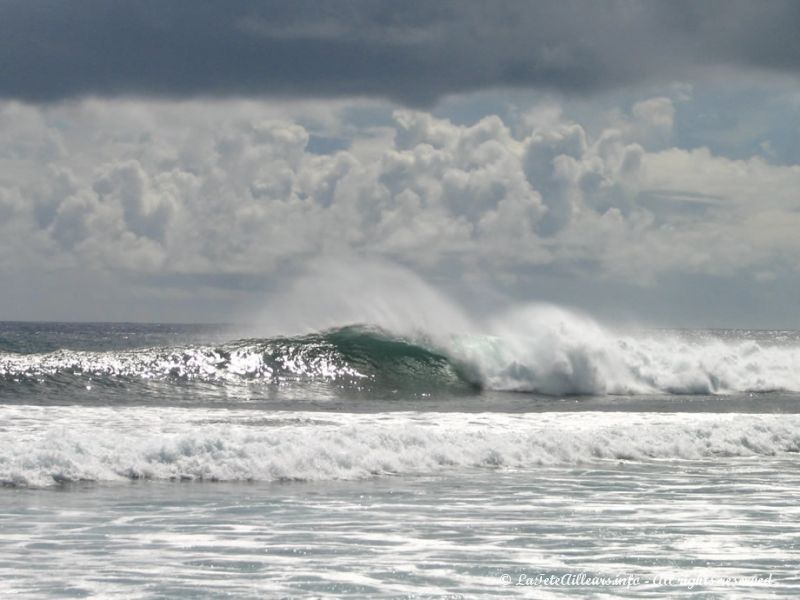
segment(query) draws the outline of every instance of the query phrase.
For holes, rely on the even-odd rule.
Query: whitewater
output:
[[[57,379],[64,385],[95,381],[163,381],[213,383],[333,384],[338,387],[417,389],[475,389],[561,395],[724,394],[751,392],[800,392],[800,339],[792,332],[760,332],[756,339],[748,339],[747,332],[646,332],[635,335],[614,334],[585,319],[551,307],[537,307],[512,315],[519,325],[500,335],[414,333],[402,335],[371,325],[350,325],[302,336],[238,340],[215,345],[196,345],[99,352],[63,350],[46,353],[0,353],[0,377],[5,383],[40,382]]]
[[[316,281],[332,303],[324,310],[296,299],[314,297],[305,282],[248,326],[21,323],[0,323],[0,592],[4,597],[399,598],[584,597],[588,598],[685,596],[731,598],[796,597],[800,512],[794,499],[800,492],[800,334],[794,331],[664,330],[637,325],[611,326],[561,307],[534,304],[507,308],[476,319],[433,292],[397,272],[376,277],[378,287],[397,291],[378,296],[345,277],[341,288]]]
[[[599,412],[511,414],[487,413],[427,413],[349,414],[322,412],[286,412],[268,418],[251,410],[121,408],[90,407],[77,411],[68,407],[4,407],[0,413],[4,423],[17,423],[11,430],[1,431],[0,482],[10,485],[46,486],[79,481],[110,482],[128,479],[239,481],[302,481],[353,480],[405,474],[427,474],[462,468],[525,468],[546,465],[583,465],[612,460],[645,461],[664,459],[692,460],[737,457],[769,457],[800,452],[800,418],[796,415],[752,415],[695,413],[690,420],[678,414]]]

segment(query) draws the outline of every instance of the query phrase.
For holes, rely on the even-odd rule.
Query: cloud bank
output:
[[[396,110],[389,126],[364,127],[351,132],[343,150],[315,153],[313,127],[254,102],[160,103],[93,101],[46,107],[7,102],[0,105],[0,125],[5,141],[0,152],[0,270],[55,268],[124,272],[165,286],[196,283],[228,289],[295,271],[313,258],[361,255],[396,261],[435,278],[491,281],[502,286],[523,280],[530,269],[550,269],[573,277],[611,280],[645,287],[674,272],[724,277],[744,274],[766,280],[797,268],[785,258],[800,253],[799,166],[773,165],[758,157],[738,161],[714,154],[706,148],[683,149],[669,145],[675,102],[667,97],[644,98],[593,135],[553,105],[536,107],[511,124],[493,114],[465,126],[420,111]],[[343,132],[348,126],[341,123],[328,125]]]
[[[717,72],[799,76],[800,66],[800,5],[792,0],[675,2],[620,0],[536,2],[506,0],[501,2],[463,1],[281,1],[229,0],[225,2],[88,0],[80,2],[6,0],[0,9],[0,97],[40,102],[85,96],[250,97],[257,95],[290,96],[370,96],[388,98],[410,105],[424,106],[447,94],[498,87],[528,87],[584,94],[626,85],[704,78]]]

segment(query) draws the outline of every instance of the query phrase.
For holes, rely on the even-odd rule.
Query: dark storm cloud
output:
[[[174,97],[252,95],[320,96],[367,95],[392,98],[411,104],[426,104],[447,93],[501,86],[529,86],[583,94],[611,86],[656,80],[687,79],[701,67],[757,68],[795,73],[800,70],[800,3],[788,1],[719,2],[555,1],[551,2],[417,1],[210,1],[4,0],[0,2],[0,97],[47,101],[86,95],[158,95]]]

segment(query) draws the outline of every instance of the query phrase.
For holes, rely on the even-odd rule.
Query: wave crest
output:
[[[261,382],[289,385],[322,384],[344,390],[367,389],[466,392],[477,389],[526,392],[548,395],[715,394],[776,391],[800,392],[800,348],[795,341],[774,339],[724,339],[712,335],[688,337],[659,331],[627,336],[613,333],[590,320],[553,308],[520,312],[491,327],[492,335],[396,335],[384,329],[365,326],[348,326],[302,336],[242,340],[215,346],[194,346],[101,352],[63,350],[44,354],[0,354],[0,387],[24,383],[61,385],[147,381],[226,383]]]
[[[451,389],[465,388],[473,385],[459,365],[433,346],[421,344],[378,328],[365,326],[347,326],[304,336],[241,340],[216,346],[194,346],[101,352],[63,350],[41,354],[0,354],[0,378],[7,383],[83,380],[144,380],[216,383],[255,381],[283,384],[325,382],[352,387],[375,385],[400,388]]]

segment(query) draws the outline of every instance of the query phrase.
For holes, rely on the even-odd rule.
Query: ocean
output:
[[[626,598],[794,598],[800,596],[800,410],[800,333],[794,331],[611,329],[561,311],[539,312],[534,324],[512,323],[489,334],[394,330],[370,325],[348,325],[294,335],[264,336],[240,326],[117,324],[0,323],[0,597],[37,598]]]

